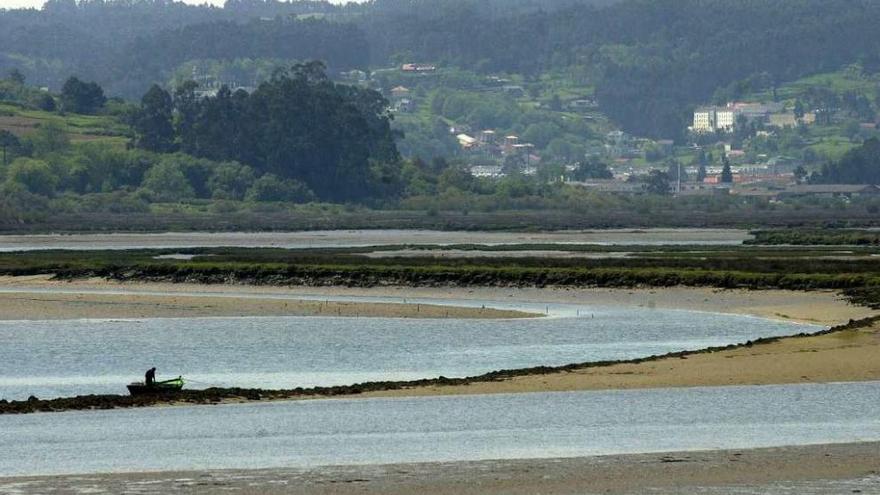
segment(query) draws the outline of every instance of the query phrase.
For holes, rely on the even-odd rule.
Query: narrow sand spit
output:
[[[207,286],[187,285],[183,287],[170,284],[117,284],[95,280],[65,283],[52,282],[45,277],[20,277],[24,279],[0,276],[0,320],[42,320],[104,318],[210,317],[219,316],[309,316],[423,318],[459,318],[463,319],[536,317],[541,315],[521,311],[449,305],[409,304],[402,302],[369,302],[321,300],[307,300],[276,297],[293,294],[280,293],[273,297],[260,297],[260,293],[237,287],[236,293]],[[185,288],[198,294],[186,293]]]
[[[709,353],[694,354],[684,357],[672,357],[640,363],[627,363],[540,375],[531,375],[508,378],[501,381],[475,382],[463,385],[432,386],[367,393],[366,396],[414,396],[592,390],[707,386],[760,385],[799,383],[820,383],[880,380],[880,323],[867,328],[848,330],[817,336],[784,338],[772,342]]]
[[[148,309],[140,303],[152,298],[148,303],[157,306],[148,313],[155,316],[227,316],[235,314],[273,316],[292,314],[314,314],[302,309],[297,313],[290,309],[292,301],[280,300],[276,297],[316,296],[331,299],[335,296],[366,296],[398,299],[401,305],[409,298],[491,301],[506,303],[556,303],[601,306],[630,306],[739,314],[831,326],[879,313],[866,308],[852,305],[834,291],[799,292],[776,290],[757,291],[678,287],[650,289],[498,288],[489,287],[459,288],[386,287],[368,288],[328,287],[297,287],[121,282],[93,279],[54,281],[48,275],[23,277],[0,277],[0,319],[14,319],[10,315],[21,314],[27,309],[39,308],[46,311],[45,305],[35,301],[28,307],[21,294],[39,294],[55,303],[60,292],[52,293],[52,289],[77,293],[77,301],[48,310],[56,312],[55,318],[87,318],[106,310],[97,292],[104,291],[123,292],[113,301],[132,304],[131,317],[137,317]],[[221,296],[200,308],[194,308],[192,294]],[[393,317],[414,308],[396,308],[397,314],[385,314]],[[370,316],[383,316],[382,311],[376,308]],[[447,306],[443,306],[441,317],[446,317]],[[127,311],[120,308],[118,318]],[[251,304],[259,306],[246,311]]]
[[[43,477],[0,478],[0,492],[27,495],[47,493],[136,493],[145,495],[170,493],[211,494],[220,492],[247,495],[281,495],[371,494],[394,495],[426,494],[439,495],[549,495],[592,494],[695,493],[719,495],[732,493],[778,495],[797,493],[812,494],[877,493],[880,488],[880,442],[754,449],[625,455],[576,458],[337,467],[147,473],[99,474]]]

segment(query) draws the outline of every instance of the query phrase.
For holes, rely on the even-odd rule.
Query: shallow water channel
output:
[[[510,320],[488,320],[298,317],[193,318],[183,319],[24,321],[0,322],[0,399],[24,399],[31,395],[44,398],[85,394],[126,393],[125,384],[142,378],[145,369],[156,365],[160,379],[184,375],[190,388],[227,387],[288,388],[350,384],[369,381],[471,376],[495,370],[591,361],[626,359],[741,342],[761,337],[818,331],[820,327],[732,315],[648,308],[526,304],[516,306],[527,311],[549,311],[551,317]]]
[[[256,468],[587,456],[605,454],[758,447],[880,440],[880,418],[876,413],[880,398],[880,382],[862,383],[580,392],[418,398],[317,400],[252,404],[30,414],[0,417],[0,476],[46,474],[225,468]]]

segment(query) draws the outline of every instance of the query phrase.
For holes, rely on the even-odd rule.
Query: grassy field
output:
[[[867,95],[869,99],[874,100],[875,90],[880,80],[877,76],[866,76],[857,72],[844,69],[839,71],[818,74],[782,84],[776,90],[776,97],[780,100],[792,100],[801,96],[812,88],[825,88],[839,95],[850,92]],[[756,101],[771,101],[773,97],[772,93],[768,90],[750,96]]]
[[[97,115],[62,114],[29,109],[10,103],[0,103],[0,130],[7,130],[20,137],[28,136],[41,126],[51,122],[59,125],[64,128],[72,142],[101,141],[122,146],[126,144],[129,131],[128,127],[113,116]]]

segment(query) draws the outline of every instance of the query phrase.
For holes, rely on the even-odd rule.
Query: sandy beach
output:
[[[880,494],[880,442],[775,448],[624,455],[575,458],[337,467],[306,469],[282,469],[76,475],[45,477],[0,478],[0,494],[30,495],[35,494],[127,493],[150,494],[175,493],[194,494],[233,493],[245,495],[299,494],[303,495],[358,494],[408,495],[422,493],[437,495],[566,495],[659,493],[744,494]]]

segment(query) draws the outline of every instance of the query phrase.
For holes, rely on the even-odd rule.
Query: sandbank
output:
[[[409,304],[402,302],[377,302],[310,300],[279,297],[261,297],[257,294],[237,294],[221,291],[202,292],[200,287],[188,287],[199,294],[188,294],[179,287],[170,290],[169,284],[131,284],[125,285],[93,280],[58,284],[45,277],[0,277],[0,320],[31,320],[186,317],[304,316],[432,318],[512,318],[533,317],[541,315],[521,311],[449,305]]]
[[[280,495],[374,494],[395,495],[426,493],[437,495],[522,495],[540,493],[544,495],[666,493],[699,493],[706,494],[759,493],[768,495],[798,493],[876,493],[880,485],[880,442],[731,450],[621,455],[555,459],[496,460],[492,461],[328,467],[306,469],[288,468],[253,470],[210,470],[182,472],[101,474],[37,477],[0,478],[0,492],[24,495],[47,493],[126,493],[153,494],[176,493],[199,494],[222,493]]]
[[[415,396],[563,391],[711,386],[754,385],[872,381],[880,380],[880,323],[868,327],[841,331],[817,336],[781,338],[775,341],[714,352],[697,352],[678,357],[669,357],[637,363],[624,363],[559,372],[518,376],[495,381],[475,381],[460,385],[435,385],[394,390],[370,392],[363,396]]]
[[[71,304],[56,310],[58,318],[81,318],[102,310],[105,304],[96,304],[90,308],[88,303],[100,291],[112,291],[127,296],[122,299],[134,303],[149,297],[159,298],[151,303],[161,305],[149,314],[160,316],[163,311],[173,311],[163,316],[227,316],[232,314],[253,315],[316,314],[311,312],[290,313],[292,300],[280,301],[278,297],[326,297],[332,302],[333,297],[378,297],[394,299],[402,305],[412,305],[407,299],[424,298],[450,302],[468,300],[507,303],[554,303],[602,306],[627,306],[700,311],[746,315],[797,322],[831,326],[874,315],[877,311],[851,304],[835,291],[739,290],[683,287],[623,289],[588,288],[408,287],[300,287],[138,282],[119,282],[97,278],[70,280],[54,280],[48,275],[21,277],[0,276],[0,319],[13,319],[2,315],[15,313],[14,306],[27,303],[8,295],[33,292],[45,295],[76,292],[82,295],[81,304]],[[210,302],[210,307],[191,308],[193,294],[205,297],[215,295],[224,299]],[[250,313],[243,312],[258,301],[261,305]],[[398,312],[409,313],[417,308],[397,308]],[[447,306],[443,305],[439,317],[446,317]],[[144,313],[147,309],[141,306],[132,316]]]

